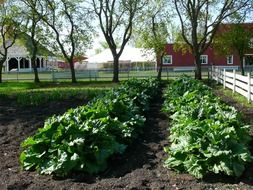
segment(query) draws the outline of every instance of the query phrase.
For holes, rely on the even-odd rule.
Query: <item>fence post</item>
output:
[[[226,69],[224,69],[223,74],[223,86],[225,90],[226,87]]]
[[[98,75],[98,71],[97,70],[93,70],[93,71],[95,74],[95,81],[99,80],[97,79],[98,77],[97,73]]]
[[[248,73],[248,102],[252,101],[251,100],[251,80],[250,73]]]
[[[234,68],[233,73],[233,93],[235,93],[236,83],[236,72]]]
[[[52,69],[52,79],[54,83],[55,81],[55,76],[54,69]]]
[[[218,67],[216,67],[216,72],[215,70],[217,79],[217,84],[219,84],[220,76],[220,69],[219,71]]]
[[[209,67],[207,68],[208,74],[208,82],[210,79]]]

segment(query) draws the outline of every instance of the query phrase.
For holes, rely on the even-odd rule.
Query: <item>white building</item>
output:
[[[31,48],[29,45],[29,35],[24,35],[26,36],[21,38],[23,40],[17,39],[15,44],[10,48],[8,50],[7,59],[4,64],[3,67],[3,71],[9,72],[12,71],[21,71],[19,72],[26,71],[32,71],[31,56],[30,57]],[[54,67],[58,65],[56,59],[50,51],[49,51],[44,47],[40,45],[38,52],[37,59],[37,66],[38,70],[46,70]]]
[[[146,50],[142,48],[138,48],[126,47],[123,51],[122,55],[120,56],[119,63],[119,67],[122,68],[135,68],[156,67],[156,61],[154,52],[150,51],[151,50]],[[111,52],[110,49],[105,49],[104,51],[100,53],[90,57],[86,60],[87,62],[87,69],[111,68],[113,64],[113,57]]]

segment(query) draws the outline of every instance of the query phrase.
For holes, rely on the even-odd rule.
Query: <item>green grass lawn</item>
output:
[[[223,85],[219,84],[216,83],[218,82],[211,80],[210,81],[206,81],[204,82],[210,86],[210,87],[219,91],[223,93],[225,96],[230,97],[235,101],[242,105],[243,107],[248,108],[253,108],[253,102],[248,102],[247,98],[236,92],[234,94],[233,91],[231,89],[227,88],[224,89]]]
[[[32,105],[37,105],[51,101],[60,101],[66,99],[72,98],[81,99],[91,99],[118,85],[114,83],[110,82],[102,81],[83,81],[74,84],[70,82],[56,82],[58,83],[50,82],[43,82],[36,84],[32,82],[6,82],[0,83],[0,102],[6,99],[10,99],[14,101],[19,105],[23,106]]]
[[[253,108],[253,104],[252,102],[248,102],[247,98],[236,92],[234,94],[233,91],[227,88],[225,90],[224,88],[220,86],[219,88],[224,94],[225,95],[233,98],[234,100],[242,105],[247,108]]]

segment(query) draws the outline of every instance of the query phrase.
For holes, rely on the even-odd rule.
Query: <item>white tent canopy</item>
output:
[[[121,56],[120,57],[119,61],[122,62],[128,62],[132,63],[141,62],[155,62],[155,54],[151,50],[147,50],[142,48],[139,48],[125,47]],[[108,63],[109,62],[113,62],[113,57],[111,52],[110,49],[107,49],[102,52],[96,55],[90,57],[86,60],[88,63],[88,67],[93,68],[97,68],[99,67],[98,64]]]

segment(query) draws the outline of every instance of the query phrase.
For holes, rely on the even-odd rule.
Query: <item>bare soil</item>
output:
[[[163,147],[168,145],[167,137],[169,133],[169,121],[165,115],[160,111],[163,101],[161,97],[157,97],[157,100],[152,103],[150,111],[146,115],[147,119],[144,132],[126,151],[123,155],[112,158],[109,165],[108,169],[102,173],[97,175],[89,175],[85,173],[77,173],[64,179],[55,178],[51,176],[45,176],[39,175],[35,172],[21,171],[18,159],[21,151],[20,144],[27,137],[34,134],[38,128],[43,126],[44,120],[54,114],[61,114],[70,108],[85,104],[87,100],[67,100],[60,102],[52,102],[36,107],[20,107],[7,100],[0,100],[0,189],[21,190],[25,189],[34,190],[60,190],[103,189],[126,189],[139,190],[143,189],[147,190],[170,189],[177,190],[182,189],[207,190],[216,189],[253,189],[253,164],[250,164],[244,174],[240,179],[236,179],[220,175],[211,175],[200,181],[187,174],[179,174],[163,167],[163,162],[166,157]],[[245,115],[247,120],[253,125],[253,110],[246,110],[242,108],[229,97],[224,97],[220,92],[216,92],[221,96],[230,104],[236,106]],[[253,143],[251,143],[251,149],[253,147]]]

